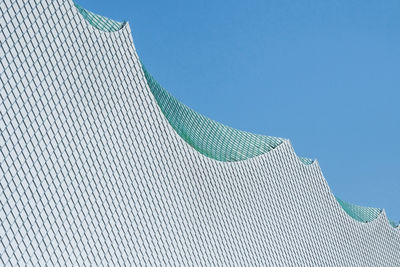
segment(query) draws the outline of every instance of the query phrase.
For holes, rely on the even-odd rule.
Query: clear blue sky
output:
[[[80,5],[92,11],[119,21],[129,21],[137,51],[142,61],[157,80],[178,99],[204,115],[235,128],[262,134],[283,137],[290,139],[298,155],[317,159],[333,193],[344,200],[357,204],[383,208],[394,221],[400,221],[400,0],[377,0],[293,1],[281,0],[277,1],[255,0],[240,1],[216,0],[179,1],[77,0]]]

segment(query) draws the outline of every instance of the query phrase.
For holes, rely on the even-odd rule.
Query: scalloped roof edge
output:
[[[146,78],[149,87],[162,111],[171,125],[180,136],[195,149],[204,155],[220,161],[236,161],[243,160],[263,154],[277,147],[283,142],[283,138],[259,135],[235,129],[217,122],[202,115],[180,102],[161,86],[158,83],[145,68],[142,63],[142,68]],[[101,31],[108,32],[113,32],[118,31],[123,28],[126,22],[119,22],[94,13],[85,9],[74,2],[75,7],[86,21],[95,28]],[[383,209],[368,207],[364,207],[346,202],[337,197],[335,198],[345,212],[356,221],[366,223],[371,222],[379,217],[380,214],[385,213]],[[312,164],[314,160],[303,157],[298,157],[301,162],[306,165]],[[396,229],[400,229],[400,224],[388,219],[385,214],[385,217],[390,225]]]

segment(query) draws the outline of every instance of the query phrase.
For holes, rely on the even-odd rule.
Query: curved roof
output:
[[[377,218],[382,211],[383,210],[379,208],[367,207],[361,206],[345,202],[337,197],[335,197],[338,202],[344,210],[350,216],[354,219],[360,222],[370,222]],[[398,225],[399,224],[392,221],[388,221],[393,227],[397,227]]]
[[[215,160],[227,162],[244,160],[250,158],[263,154],[275,148],[283,142],[283,138],[260,135],[247,132],[235,129],[217,122],[200,114],[177,100],[154,79],[142,64],[143,71],[150,89],[163,113],[172,127],[185,141],[202,154]],[[360,222],[370,222],[377,218],[383,209],[360,206],[348,203],[336,197],[336,199],[345,212],[354,219]],[[75,3],[75,5],[82,16],[93,26],[101,31],[110,32],[116,31],[122,28],[124,24],[96,14],[86,10]],[[299,157],[300,161],[307,165],[312,164],[314,160],[307,158]],[[397,227],[399,224],[392,221],[388,221],[393,227]]]
[[[243,160],[263,154],[271,150],[283,142],[282,138],[259,135],[235,129],[217,122],[202,115],[185,105],[181,103],[162,87],[157,82],[143,66],[143,70],[149,86],[161,110],[171,125],[182,138],[199,152],[206,156],[221,161],[236,161]]]
[[[346,213],[354,219],[361,222],[368,222],[372,221],[377,218],[382,211],[381,209],[377,208],[359,206],[354,204],[348,203],[336,197],[336,199],[344,210],[346,211]]]

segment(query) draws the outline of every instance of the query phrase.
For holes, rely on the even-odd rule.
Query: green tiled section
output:
[[[183,139],[198,151],[204,155],[220,161],[240,161],[260,155],[269,151],[281,144],[283,140],[282,138],[259,135],[235,129],[219,123],[196,112],[192,109],[181,103],[156,82],[143,65],[143,70],[151,91],[155,97],[158,104],[171,125]],[[313,160],[305,158],[299,158],[304,164],[311,164]]]
[[[301,157],[299,157],[299,160],[305,164],[308,165],[313,163],[313,160],[309,158]]]
[[[93,26],[98,29],[102,31],[108,32],[112,32],[117,31],[123,27],[124,23],[118,22],[102,16],[91,12],[85,9],[78,5],[78,4],[74,3],[77,9],[84,18],[86,20]]]
[[[342,207],[346,212],[349,215],[356,220],[362,222],[368,222],[372,221],[376,218],[378,217],[382,210],[378,208],[364,207],[348,203],[336,197],[337,200]]]
[[[356,220],[362,222],[368,222],[372,221],[376,218],[378,217],[382,210],[378,208],[366,207],[356,205],[348,203],[336,197],[336,199],[344,210],[345,210],[347,214]],[[397,227],[399,224],[389,220],[389,222],[393,227]]]
[[[162,111],[171,125],[183,139],[199,152],[209,157],[217,160],[226,162],[243,160],[260,155],[269,151],[281,144],[284,139],[281,138],[259,135],[235,129],[219,123],[200,114],[185,105],[181,103],[158,84],[156,81],[143,66],[143,70],[151,91]],[[302,158],[301,160],[306,164],[312,163],[312,160]]]
[[[379,215],[382,211],[382,210],[378,208],[366,207],[356,205],[348,203],[336,197],[336,199],[344,210],[345,210],[347,214],[351,216],[353,218],[361,222],[368,222],[372,221],[379,216]],[[388,220],[390,221],[389,222],[393,227],[397,227],[399,224],[393,221]]]

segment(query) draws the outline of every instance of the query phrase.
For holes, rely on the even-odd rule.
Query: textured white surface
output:
[[[4,265],[107,265],[214,265],[333,266],[400,266],[400,231],[390,226],[384,213],[371,223],[361,223],[348,216],[333,197],[317,163],[305,165],[299,161],[288,140],[270,152],[248,160],[230,163],[215,161],[200,154],[180,138],[164,118],[147,85],[133,44],[129,24],[117,32],[107,33],[95,29],[82,18],[71,1],[6,1],[0,1],[0,134],[0,262]]]

